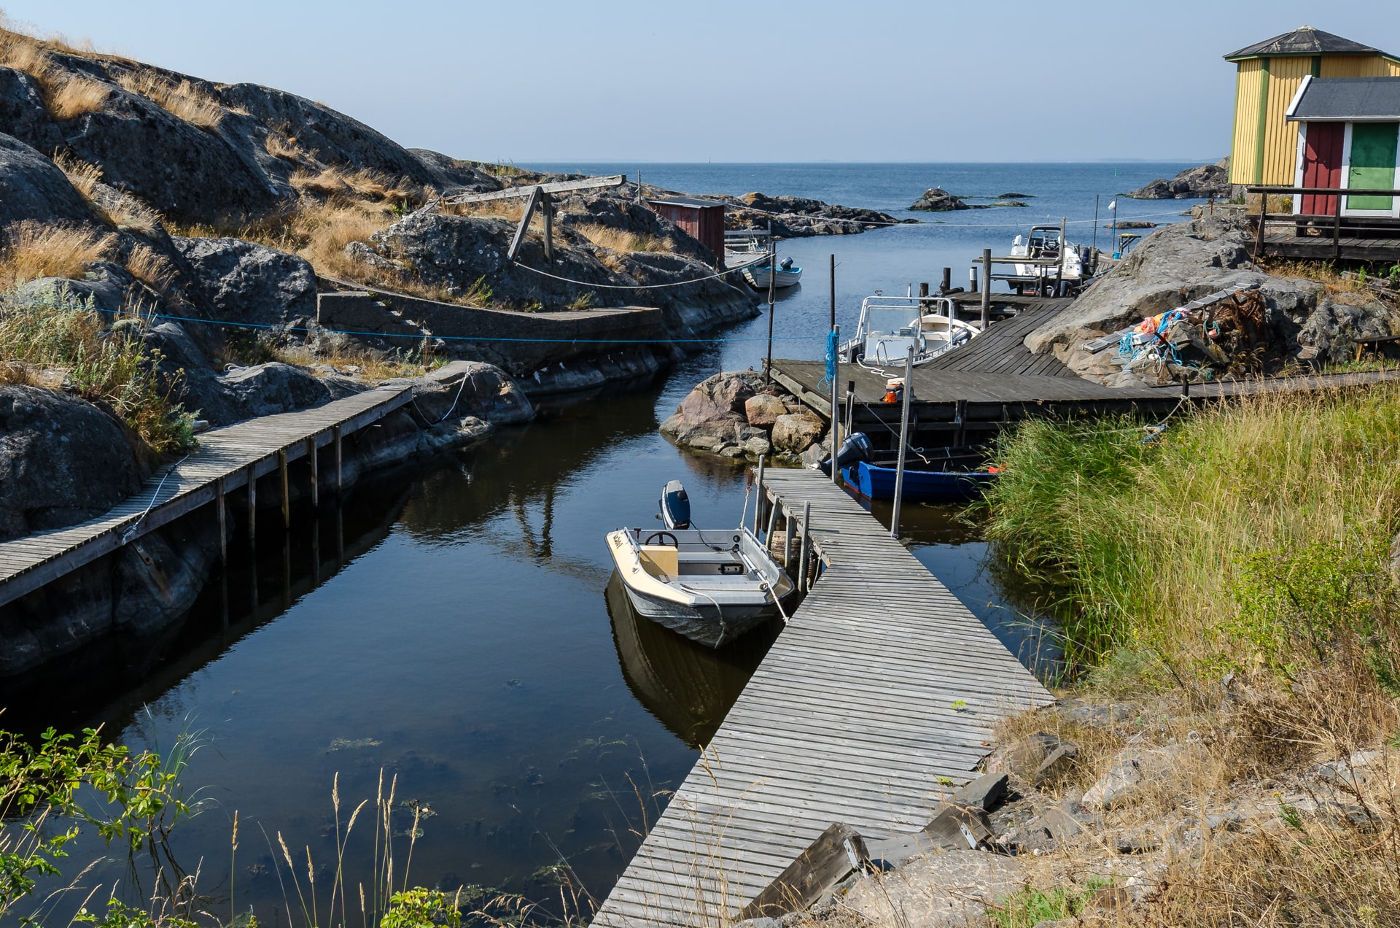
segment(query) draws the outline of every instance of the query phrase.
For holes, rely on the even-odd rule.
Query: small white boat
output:
[[[773,288],[782,289],[799,284],[803,268],[794,264],[791,257],[782,260],[775,271],[770,270],[770,264],[766,262],[748,267],[743,271],[743,275],[750,285],[759,290],[767,290],[771,279]]]
[[[607,542],[619,576],[636,613],[699,643],[716,649],[762,624],[780,611],[780,601],[794,591],[794,584],[754,534],[744,526],[731,530],[703,530],[690,527],[688,503],[678,481],[671,481],[663,494],[662,507],[665,528],[657,530],[625,528],[608,533]]]
[[[952,299],[910,296],[899,297],[876,294],[863,300],[855,336],[841,346],[841,357],[869,369],[893,373],[902,369],[911,346],[914,350],[914,365],[918,366],[968,342],[981,333],[973,324],[956,318]]]
[[[1017,294],[1030,292],[1046,296],[1069,296],[1078,292],[1095,273],[1097,262],[1092,247],[1063,242],[1060,226],[1039,225],[1033,226],[1025,237],[1018,234],[1014,239],[1009,253],[1011,257],[1038,259],[1036,263],[1014,264],[1015,280],[1008,281]]]

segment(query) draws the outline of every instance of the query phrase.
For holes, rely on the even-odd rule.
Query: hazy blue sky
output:
[[[353,3],[330,0],[241,0],[235,3],[90,0],[0,0],[11,20],[154,63],[223,82],[255,81],[302,94],[362,119],[406,145],[430,147],[463,157],[517,161],[612,159],[640,161],[976,161],[1215,158],[1227,152],[1234,69],[1220,55],[1305,23],[1392,51],[1400,51],[1400,5],[1393,0],[1176,0],[1172,2],[1044,0],[797,2],[708,0],[686,3],[632,0]]]

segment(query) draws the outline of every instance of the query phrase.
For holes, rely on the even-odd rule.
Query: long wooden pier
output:
[[[203,434],[196,450],[185,459],[152,475],[139,492],[99,517],[59,529],[40,532],[0,543],[0,606],[12,602],[205,504],[214,503],[219,509],[221,527],[225,521],[224,494],[239,487],[251,486],[249,509],[254,509],[257,478],[280,470],[284,519],[287,505],[287,464],[304,457],[310,458],[314,489],[319,487],[319,449],[330,448],[328,475],[338,490],[341,480],[341,440],[408,403],[413,395],[410,387],[391,387],[367,391],[310,409],[250,420]]]
[[[832,822],[842,822],[875,839],[921,829],[949,789],[966,781],[987,751],[994,723],[1008,713],[1047,703],[1052,697],[991,632],[861,506],[815,470],[780,470],[766,476],[766,496],[797,521],[811,505],[811,537],[826,566],[593,920],[594,925],[724,926]]]

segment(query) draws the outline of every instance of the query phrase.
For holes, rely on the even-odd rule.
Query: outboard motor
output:
[[[782,270],[790,270],[794,263],[792,257],[787,257],[779,265]]]
[[[691,528],[691,511],[687,493],[680,480],[671,480],[665,485],[659,504],[662,521],[667,529],[682,530]]]
[[[868,460],[872,449],[868,437],[863,433],[853,433],[844,440],[837,452],[835,463],[839,470],[863,460]],[[832,461],[829,457],[818,464],[818,468],[827,475],[831,474]]]

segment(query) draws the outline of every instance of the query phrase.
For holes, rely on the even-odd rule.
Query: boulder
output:
[[[94,517],[136,492],[154,465],[155,455],[115,417],[91,403],[60,393],[24,386],[0,386],[0,539],[15,537],[37,530],[59,527]]]
[[[813,444],[822,434],[824,427],[822,420],[812,413],[804,411],[797,413],[786,413],[778,417],[773,424],[771,442],[776,450],[799,454]]]
[[[754,395],[762,377],[751,372],[721,372],[706,379],[696,386],[682,401],[677,408],[677,413],[688,423],[696,424],[713,419],[723,419],[745,412],[747,400]]]
[[[1217,162],[1186,169],[1169,179],[1158,179],[1124,195],[1130,198],[1143,199],[1170,199],[1218,197],[1229,197],[1231,192],[1231,185],[1229,181],[1229,157]]]
[[[1084,794],[1081,804],[1088,810],[1107,810],[1131,804],[1140,798],[1144,784],[1160,784],[1177,764],[1183,760],[1190,749],[1185,745],[1174,743],[1158,747],[1130,745],[1116,755],[1105,772]]]
[[[502,185],[501,181],[481,168],[477,163],[454,158],[429,149],[412,148],[408,151],[417,158],[430,173],[437,185],[445,189],[451,189],[473,192],[489,192],[501,189]]]
[[[10,135],[0,134],[0,229],[14,222],[30,220],[46,223],[67,222],[82,224],[98,224],[100,220],[78,191],[74,189],[63,172],[39,152]]]
[[[314,271],[304,259],[265,246],[230,238],[175,238],[175,246],[192,269],[191,293],[211,318],[270,326],[292,325],[304,326],[315,320],[317,283]]]
[[[957,850],[915,857],[896,870],[854,884],[841,900],[841,910],[863,917],[865,924],[901,926],[905,928],[967,928],[985,924],[984,909],[1022,886],[1027,878],[1027,862],[1022,858],[970,850]]]
[[[910,210],[925,211],[948,211],[963,210],[972,208],[960,198],[939,187],[927,189],[909,208]]]
[[[771,394],[764,393],[753,396],[746,400],[744,406],[744,414],[750,425],[761,428],[772,428],[777,418],[788,413],[788,408],[781,398]]]
[[[217,378],[222,391],[237,413],[238,419],[277,414],[317,406],[354,392],[350,381],[316,377],[302,368],[279,362],[237,368]]]

